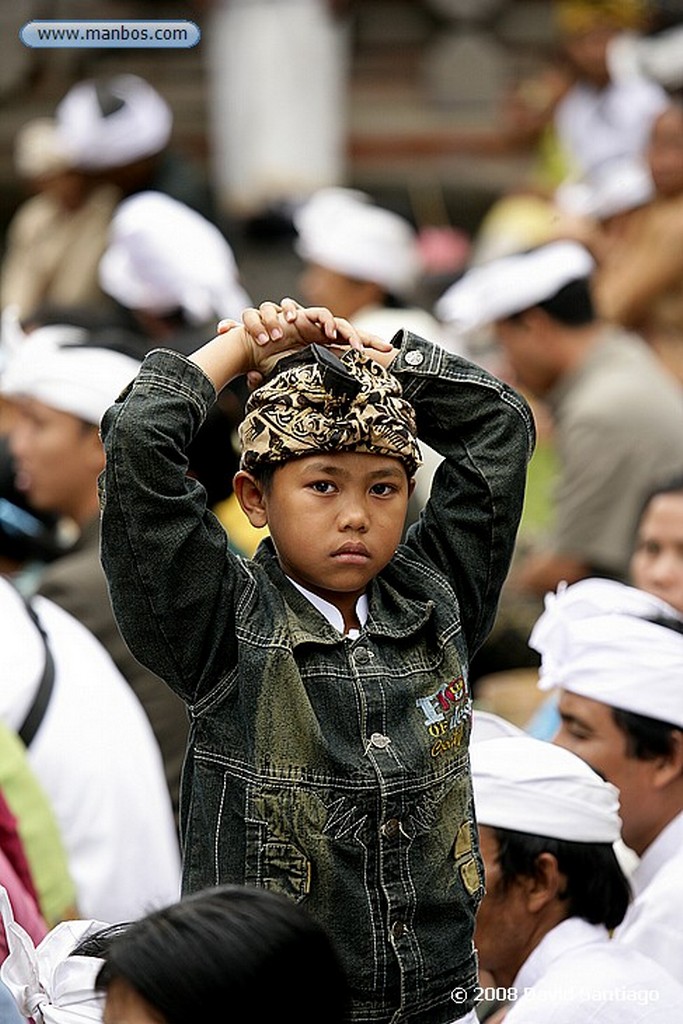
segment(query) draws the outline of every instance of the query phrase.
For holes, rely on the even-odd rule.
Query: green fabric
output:
[[[0,721],[0,784],[6,800],[17,821],[17,826],[39,898],[41,912],[49,927],[68,917],[73,917],[76,905],[76,893],[74,884],[69,872],[66,853],[55,816],[48,798],[30,766],[25,748],[15,733]]]

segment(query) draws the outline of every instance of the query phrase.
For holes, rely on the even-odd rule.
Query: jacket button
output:
[[[395,940],[399,940],[404,934],[406,925],[401,921],[397,921],[392,925],[391,932],[392,936]]]
[[[404,359],[407,364],[411,366],[419,366],[424,360],[424,355],[418,350],[414,349],[408,351],[405,356]]]
[[[387,838],[392,839],[396,838],[400,831],[400,821],[396,818],[391,818],[385,822],[381,829],[382,834]]]
[[[378,749],[386,749],[391,742],[390,738],[378,732],[371,734],[370,741],[372,746]]]
[[[360,647],[355,650],[354,655],[354,661],[359,664],[366,664],[372,659],[373,655],[368,649],[363,647]]]

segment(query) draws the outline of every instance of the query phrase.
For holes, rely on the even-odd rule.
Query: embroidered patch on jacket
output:
[[[424,714],[424,722],[432,741],[431,756],[435,758],[461,745],[466,725],[472,714],[472,701],[467,690],[467,685],[463,676],[459,675],[434,693],[426,697],[417,698],[416,704]]]

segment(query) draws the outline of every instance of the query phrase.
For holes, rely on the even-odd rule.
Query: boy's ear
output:
[[[253,527],[260,528],[266,526],[268,519],[263,487],[249,472],[240,469],[235,475],[233,481],[233,490],[240,505]]]

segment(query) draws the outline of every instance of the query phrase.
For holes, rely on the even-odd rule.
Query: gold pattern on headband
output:
[[[415,412],[409,402],[402,397],[401,385],[395,377],[376,362],[360,352],[349,350],[339,358],[317,346],[310,346],[301,362],[301,356],[281,360],[274,372],[248,399],[244,419],[239,428],[242,469],[252,470],[264,463],[278,463],[317,452],[351,451],[395,457],[404,463],[410,477],[422,462],[416,436]]]

